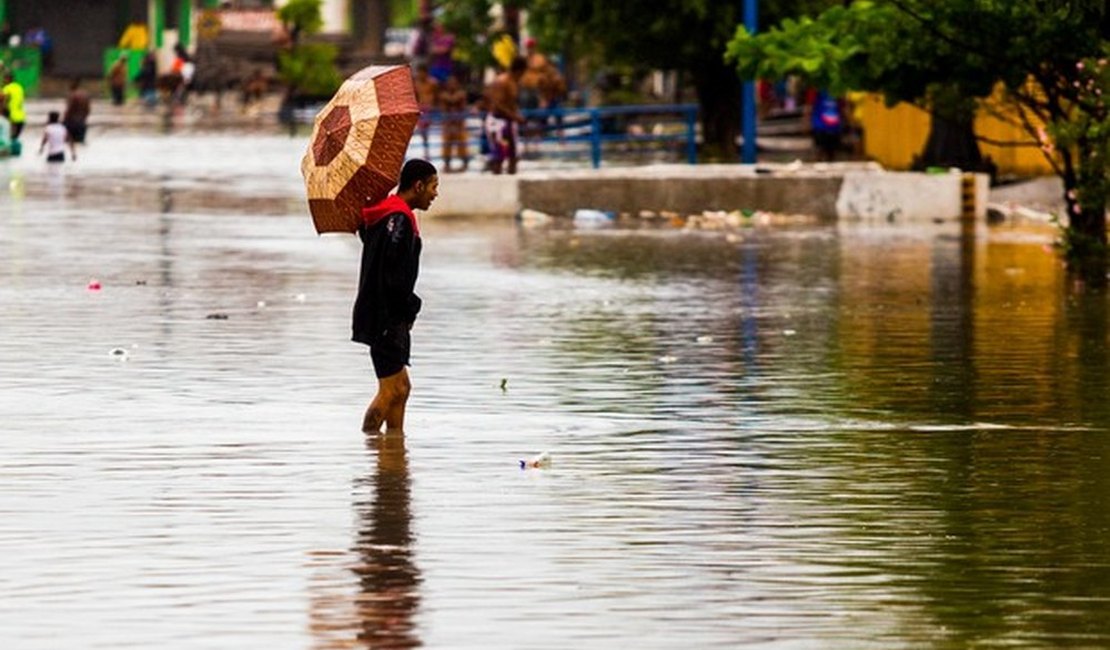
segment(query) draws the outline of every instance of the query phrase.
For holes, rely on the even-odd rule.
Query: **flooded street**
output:
[[[366,348],[348,341],[360,250],[355,237],[316,237],[302,200],[298,165],[305,141],[279,136],[93,135],[78,164],[55,174],[33,157],[0,162],[0,638],[5,648],[733,648],[1110,647],[1110,363],[1107,298],[1073,290],[1048,246],[1052,231],[1000,225],[963,238],[949,228],[750,228],[733,236],[666,229],[521,229],[510,220],[425,220],[420,317],[413,331],[413,389],[404,438],[365,438],[358,429],[375,384]],[[517,461],[547,449],[551,468],[521,471]]]

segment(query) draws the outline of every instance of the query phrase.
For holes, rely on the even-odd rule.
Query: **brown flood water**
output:
[[[246,158],[231,137],[164,139],[136,137],[94,141],[83,164],[55,175],[33,160],[0,162],[0,310],[0,645],[6,648],[676,648],[1110,647],[1110,377],[1106,296],[1090,296],[1068,285],[1041,229],[981,228],[973,240],[931,224],[916,228],[751,228],[736,237],[655,229],[520,229],[509,220],[425,222],[424,311],[414,330],[413,391],[406,437],[366,440],[357,429],[374,384],[365,350],[347,339],[359,250],[353,237],[316,238],[297,198],[296,159],[304,143],[259,136]],[[554,459],[547,470],[520,471],[517,460],[547,449]],[[162,151],[135,163],[125,153]]]

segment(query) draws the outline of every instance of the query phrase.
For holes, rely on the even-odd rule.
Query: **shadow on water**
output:
[[[358,479],[354,492],[357,498],[354,504],[358,528],[353,550],[360,562],[352,569],[357,576],[359,587],[356,609],[359,626],[357,639],[368,648],[411,648],[421,645],[416,633],[413,618],[419,607],[420,573],[413,560],[412,516],[410,510],[410,476],[404,435],[381,435],[367,438],[367,445],[376,456],[376,468],[372,476]]]
[[[414,560],[411,502],[411,482],[405,435],[366,437],[367,453],[359,455],[352,486],[353,539],[346,550],[315,550],[309,553],[309,566],[313,569],[309,599],[309,629],[312,635],[312,647],[318,650],[333,650],[341,648],[394,649],[414,648],[423,645],[415,621],[421,602],[421,573]]]

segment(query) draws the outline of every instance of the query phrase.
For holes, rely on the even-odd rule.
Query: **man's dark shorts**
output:
[[[381,379],[394,375],[409,365],[411,345],[410,332],[411,324],[404,323],[389,327],[371,343],[370,353],[376,376]]]
[[[84,144],[88,127],[84,124],[78,123],[69,123],[65,125],[73,142],[79,144]]]

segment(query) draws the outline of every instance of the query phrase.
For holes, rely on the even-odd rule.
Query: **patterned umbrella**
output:
[[[344,82],[335,95],[316,117],[310,144],[302,160],[301,171],[305,180],[310,212],[318,232],[355,232],[359,226],[361,208],[368,202],[383,199],[397,183],[409,142],[420,115],[409,66],[371,66],[361,70]]]

